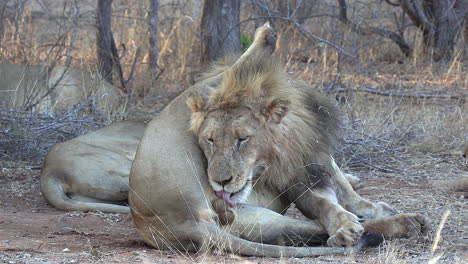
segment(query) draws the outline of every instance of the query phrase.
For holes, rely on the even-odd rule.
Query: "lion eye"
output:
[[[213,139],[211,138],[207,138],[206,141],[211,145],[215,144],[214,143]]]
[[[241,145],[247,141],[248,141],[249,137],[245,136],[241,137],[239,137],[237,141],[237,149],[240,149]]]

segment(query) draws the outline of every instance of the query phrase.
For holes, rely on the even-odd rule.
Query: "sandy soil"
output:
[[[159,251],[146,246],[136,232],[128,215],[93,212],[66,212],[57,210],[48,205],[40,193],[39,182],[40,166],[32,168],[11,162],[0,162],[0,263],[178,263],[182,262],[219,263],[366,263],[427,263],[432,258],[441,255],[438,263],[465,263],[468,259],[468,221],[466,209],[466,193],[449,191],[440,187],[434,186],[433,182],[452,179],[467,171],[467,162],[460,156],[451,154],[434,156],[422,155],[412,155],[413,165],[411,169],[400,175],[365,171],[355,172],[363,181],[363,187],[358,192],[372,200],[386,201],[402,211],[422,213],[432,221],[432,225],[435,230],[446,211],[450,209],[450,215],[442,230],[442,237],[434,254],[430,254],[435,231],[428,240],[418,239],[399,239],[387,242],[381,247],[368,249],[356,256],[326,256],[304,259],[276,259],[248,258],[222,255],[180,256],[173,252]],[[300,217],[299,212],[294,209],[287,213]]]

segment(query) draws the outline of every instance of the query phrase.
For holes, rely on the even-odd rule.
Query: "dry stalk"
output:
[[[442,230],[446,223],[447,218],[448,218],[451,213],[451,210],[447,210],[444,214],[440,223],[437,229],[436,236],[435,236],[433,244],[431,248],[431,252],[430,254],[431,258],[428,263],[429,264],[434,264],[442,257],[443,253],[443,252],[439,254],[436,256],[434,256],[434,254],[438,247],[441,237]]]

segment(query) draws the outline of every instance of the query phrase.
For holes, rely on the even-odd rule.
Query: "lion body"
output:
[[[317,130],[302,135],[311,135],[315,142],[309,143],[304,137],[298,140],[309,146],[285,146],[284,137],[278,137],[280,147],[289,147],[288,151],[299,151],[290,157],[277,156],[277,150],[268,162],[278,162],[277,166],[286,166],[252,172],[256,185],[245,189],[249,180],[239,176],[239,181],[229,180],[232,175],[221,175],[222,171],[233,172],[236,167],[233,152],[226,152],[225,163],[217,156],[209,152],[209,143],[202,143],[208,127],[213,131],[223,128],[227,135],[215,140],[225,140],[225,147],[230,145],[230,127],[225,127],[216,119],[212,119],[213,125],[209,127],[210,113],[218,113],[222,119],[224,110],[232,108],[228,111],[241,119],[236,123],[255,122],[242,117],[249,116],[246,108],[234,106],[223,94],[215,104],[204,105],[204,97],[214,97],[225,79],[226,70],[222,70],[217,74],[213,74],[194,85],[175,99],[149,123],[132,140],[132,150],[141,137],[130,171],[128,199],[133,220],[137,229],[147,243],[159,249],[171,249],[180,252],[203,251],[215,248],[242,255],[278,257],[298,257],[344,253],[345,249],[341,247],[290,247],[296,245],[316,245],[338,234],[343,238],[343,245],[356,242],[356,237],[346,233],[351,228],[363,228],[356,220],[355,213],[366,218],[383,217],[365,226],[370,230],[377,230],[381,235],[405,236],[410,223],[422,230],[424,221],[411,214],[385,216],[395,212],[385,205],[371,203],[358,195],[330,156],[332,148],[336,122],[320,123],[321,113],[314,114],[311,121],[305,105],[304,97],[308,88],[301,82],[288,86],[288,92],[278,91],[282,96],[296,90],[297,100],[289,97],[289,103],[281,100],[266,100],[267,104],[275,102],[269,109],[271,119],[281,125],[281,118],[305,118],[309,122],[318,122]],[[54,148],[47,158],[41,178],[45,178],[42,185],[44,195],[58,189],[49,187],[58,182],[66,182],[71,186],[75,182],[83,182],[73,192],[82,193],[98,179],[104,183],[110,175],[113,167],[106,156],[117,155],[113,158],[123,164],[128,149],[119,146],[110,152],[106,148],[118,141],[116,137],[104,139],[109,132],[105,128],[95,132],[94,137],[88,137],[85,143],[94,146],[96,141],[107,140],[107,145],[85,148],[76,155],[62,161],[49,156],[57,156],[61,147]],[[321,212],[308,220],[299,220],[282,215],[292,202],[292,195],[286,190],[301,184],[315,191],[303,201],[301,211],[308,213],[308,208],[324,208],[335,214]],[[264,26],[257,30],[254,43],[233,65],[241,66],[256,56],[271,45],[268,41],[271,30],[269,26]],[[293,174],[281,175],[294,169],[283,163],[291,161],[296,165],[304,161],[302,155],[323,163],[325,170],[314,169],[314,181]],[[215,182],[225,181],[226,188],[231,181],[233,190],[243,194],[237,204],[227,204],[230,200],[226,190],[218,191]],[[97,159],[102,168],[90,168],[82,163],[77,168],[66,165],[79,157]],[[116,125],[108,128],[124,138],[132,133]],[[315,91],[312,96],[317,104],[312,112],[322,110],[322,96],[315,97]],[[299,107],[294,117],[281,112],[286,107]],[[76,143],[64,142],[61,146],[70,145],[61,155],[71,152]],[[241,168],[245,168],[247,163],[258,165],[254,160],[239,162]],[[116,210],[111,203],[101,203],[109,211]],[[326,182],[319,183],[317,191],[313,188],[318,179]],[[386,232],[385,227],[392,223],[391,234]],[[274,177],[261,179],[263,172]],[[227,112],[223,115],[228,121],[233,119]],[[321,135],[326,135],[323,145],[315,141],[322,140]],[[304,121],[293,129],[303,129]],[[255,68],[246,67],[248,76]],[[226,101],[230,107],[220,107]],[[124,173],[126,165],[118,168]],[[220,162],[213,163],[214,157],[218,158]],[[341,229],[331,233],[338,225]],[[312,150],[314,155],[304,153]],[[129,122],[129,126],[139,126]],[[88,210],[96,209],[89,205]],[[94,195],[101,195],[99,190]],[[185,105],[188,100],[190,108]],[[361,230],[356,229],[357,236]],[[401,221],[407,219],[415,221]]]
[[[0,86],[0,106],[3,108],[11,108],[21,110],[32,110],[45,113],[55,113],[64,111],[85,101],[92,96],[94,96],[93,103],[102,111],[107,113],[116,111],[120,103],[121,96],[115,87],[104,80],[102,80],[95,74],[70,67],[58,66],[52,68],[39,66],[29,66],[4,63],[0,63],[0,78],[2,82]]]

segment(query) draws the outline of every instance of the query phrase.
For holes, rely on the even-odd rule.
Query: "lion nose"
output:
[[[224,187],[225,186],[231,182],[232,180],[232,176],[225,177],[228,179],[223,180],[225,179],[219,179],[221,180],[217,181],[217,183]]]

